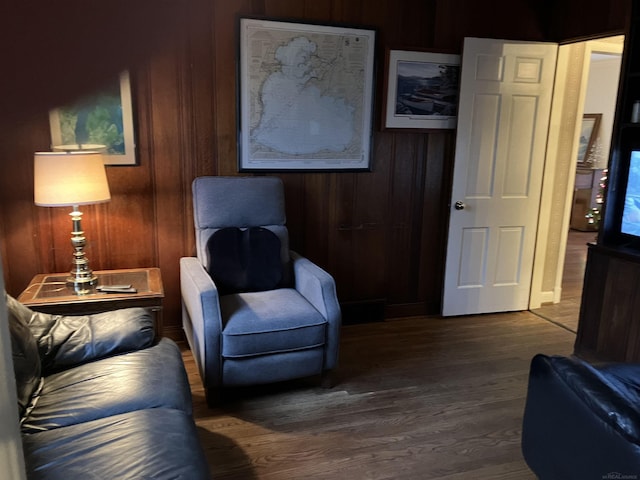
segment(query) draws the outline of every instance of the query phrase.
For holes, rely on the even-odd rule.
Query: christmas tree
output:
[[[607,184],[608,173],[608,169],[604,169],[598,185],[599,186],[595,201],[597,205],[596,207],[592,207],[589,211],[585,216],[589,225],[592,225],[596,230],[598,226],[601,219],[601,215],[602,205],[604,202],[604,197]]]

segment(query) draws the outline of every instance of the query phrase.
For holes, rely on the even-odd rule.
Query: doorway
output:
[[[615,108],[624,35],[564,45],[564,64],[560,53],[559,72],[566,94],[557,109],[564,111],[557,116],[572,115],[579,123],[585,114],[592,119],[595,114],[599,121],[594,141],[588,152],[580,151],[573,138],[572,154],[578,153],[575,160],[567,157],[568,151],[557,147],[556,160],[561,164],[561,158],[567,160],[566,179],[562,178],[562,165],[556,166],[551,175],[545,178],[547,192],[546,201],[551,220],[547,225],[541,224],[538,246],[545,254],[544,263],[535,270],[530,309],[535,313],[574,332],[577,331],[587,247],[587,243],[596,240],[597,230],[587,219],[585,215],[594,213],[597,224],[598,197],[602,196],[602,179],[608,160]],[[567,194],[559,196],[558,191],[564,182]],[[562,218],[552,219],[559,211]],[[555,146],[550,139],[550,150]],[[583,61],[576,62],[581,56]],[[581,128],[577,123],[576,130]]]

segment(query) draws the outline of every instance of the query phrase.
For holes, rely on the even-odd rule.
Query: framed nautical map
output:
[[[455,128],[457,119],[457,109],[459,90],[460,55],[418,51],[387,50],[386,60],[387,68],[385,114],[384,128],[432,129],[446,129]]]
[[[240,18],[239,82],[239,171],[271,170],[276,171],[301,171],[370,170],[373,109],[375,30],[276,21],[248,18]]]

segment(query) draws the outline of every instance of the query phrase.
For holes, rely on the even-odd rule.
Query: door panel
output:
[[[529,193],[529,181],[531,177],[531,172],[533,159],[531,155],[524,154],[525,151],[531,153],[535,133],[537,106],[536,97],[517,97],[513,98],[511,117],[512,121],[511,126],[512,130],[509,135],[509,142],[507,158],[520,158],[520,162],[507,162],[502,192],[503,198],[526,197]]]
[[[485,283],[488,236],[488,230],[485,228],[467,228],[463,230],[463,241],[461,250],[462,254],[459,266],[459,274],[458,285],[463,288],[481,287]]]
[[[472,128],[469,148],[467,154],[469,159],[467,179],[466,198],[490,198],[493,191],[493,183],[495,166],[496,150],[497,125],[500,114],[500,97],[496,95],[478,95],[474,100]]]
[[[524,233],[523,228],[519,227],[504,227],[499,229],[498,238],[498,252],[500,252],[496,262],[496,273],[494,281],[494,285],[498,286],[517,285],[520,281],[520,262],[511,259],[522,259],[522,248]]]
[[[557,50],[558,45],[471,38],[467,38],[464,45],[453,183],[443,305],[443,315],[456,315],[527,309],[528,304],[548,125]]]

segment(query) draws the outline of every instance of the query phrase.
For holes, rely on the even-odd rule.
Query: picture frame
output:
[[[376,32],[372,29],[293,22],[243,17],[239,20],[238,83],[238,171],[366,171],[371,170],[375,50]]]
[[[591,151],[595,143],[598,136],[599,126],[602,118],[602,114],[599,113],[595,114],[583,114],[583,116],[580,133],[577,160],[578,163],[588,163],[589,154]]]
[[[385,58],[386,74],[384,113],[384,129],[452,129],[456,128],[459,91],[460,65],[460,55],[422,50],[399,50],[387,49]]]
[[[53,109],[49,113],[49,118],[51,137],[51,148],[55,151],[68,151],[86,149],[101,149],[104,153],[104,164],[126,166],[137,165],[131,85],[129,71],[124,71],[110,79],[98,91],[80,98],[71,104]]]

